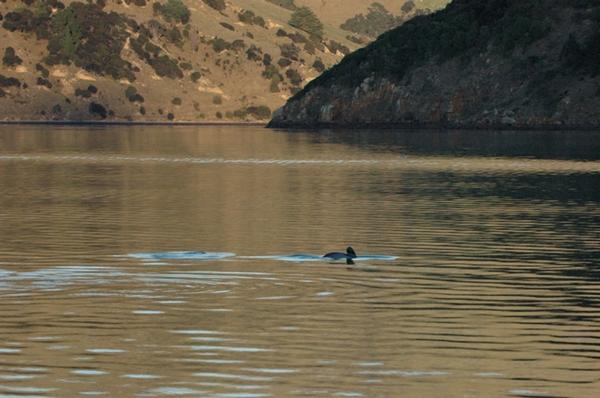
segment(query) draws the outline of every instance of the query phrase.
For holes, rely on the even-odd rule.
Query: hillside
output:
[[[444,9],[431,15],[417,17],[380,37],[368,46],[355,52],[312,82],[301,92],[294,96],[273,118],[270,126],[381,126],[419,126],[482,127],[497,126],[520,127],[583,127],[600,126],[600,2],[596,0],[496,0],[483,2],[474,0],[455,0]]]
[[[345,55],[363,44],[349,37],[350,33],[339,27],[342,16],[332,11],[341,8],[342,1],[286,0],[297,8],[307,5],[314,7],[322,27],[311,25],[310,16],[304,15],[290,26],[294,10],[278,5],[279,0],[115,0],[80,1],[58,0],[5,0],[0,2],[0,56],[4,57],[0,69],[0,120],[104,120],[159,121],[238,121],[269,120],[271,112],[324,70],[340,61]],[[368,10],[369,1],[355,11]]]

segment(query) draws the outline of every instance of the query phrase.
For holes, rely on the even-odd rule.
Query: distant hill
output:
[[[54,0],[5,0],[0,3],[0,55],[3,59],[0,69],[0,119],[15,120],[243,121],[269,119],[272,111],[326,69],[340,61],[344,55],[364,45],[339,26],[351,13],[339,14],[336,10],[348,8],[342,0],[155,0],[108,0],[86,1]],[[310,21],[311,15],[304,13],[290,25],[294,13],[307,5],[317,19]],[[352,0],[357,12],[366,12],[370,2]],[[319,32],[310,31],[315,26],[323,26]]]
[[[304,90],[290,99],[284,108],[275,115],[271,126],[438,126],[575,127],[600,126],[600,2],[596,0],[563,1],[549,0],[455,0],[444,9],[431,15],[417,17],[382,35],[374,42],[348,56],[339,64],[308,84]]]

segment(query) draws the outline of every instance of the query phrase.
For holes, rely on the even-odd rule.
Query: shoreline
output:
[[[335,130],[363,130],[367,129],[380,130],[446,130],[503,131],[558,131],[562,130],[581,131],[593,131],[600,130],[600,124],[537,124],[533,125],[525,124],[506,124],[500,123],[480,124],[476,123],[470,124],[440,123],[354,123],[350,124],[340,123],[325,123],[321,122],[311,123],[297,123],[275,122],[271,121],[265,127],[271,129],[294,130],[318,130],[322,129]]]
[[[0,120],[0,126],[3,125],[96,125],[100,126],[104,125],[108,126],[115,125],[138,126],[148,125],[157,126],[240,126],[263,127],[267,127],[267,122],[230,122],[208,121],[197,122],[195,121],[122,121],[114,120],[108,121],[92,120]]]

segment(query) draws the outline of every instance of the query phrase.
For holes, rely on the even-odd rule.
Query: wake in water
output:
[[[187,251],[171,251],[169,252],[159,252],[137,253],[128,254],[129,257],[147,261],[164,260],[219,260],[227,258],[234,257],[236,253],[222,252]]]
[[[166,252],[149,252],[128,254],[127,256],[145,261],[176,260],[183,260],[202,261],[231,259],[234,257],[237,259],[260,259],[291,262],[331,262],[335,260],[320,255],[306,254],[289,254],[277,255],[255,256],[238,256],[234,253],[226,252],[183,251],[168,251]],[[364,255],[353,258],[354,261],[392,261],[397,259],[397,256],[381,255]]]

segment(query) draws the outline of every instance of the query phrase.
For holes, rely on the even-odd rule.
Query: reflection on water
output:
[[[10,127],[0,128],[0,397],[140,396],[241,397],[594,397],[600,390],[600,292],[600,157],[598,133],[538,132],[282,132],[254,128],[80,127]],[[351,244],[361,257],[355,266],[323,261],[322,253],[342,250]]]

